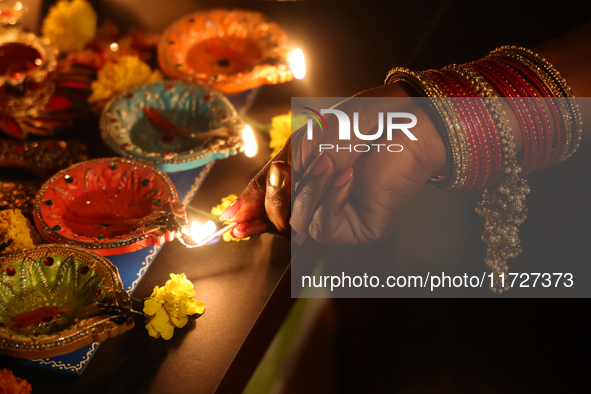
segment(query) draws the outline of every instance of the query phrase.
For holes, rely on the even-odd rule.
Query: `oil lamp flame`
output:
[[[304,78],[306,72],[305,67],[305,63],[303,51],[299,47],[292,52],[290,54],[288,59],[290,64],[290,67],[293,73],[293,75],[296,79],[300,79]]]
[[[258,150],[258,146],[251,127],[248,125],[246,125],[243,130],[243,139],[245,144],[245,148],[244,152],[247,157],[254,157]]]
[[[209,236],[213,234],[217,229],[217,228],[214,222],[210,220],[203,225],[202,225],[197,221],[193,221],[190,227],[190,233],[195,243],[200,244]]]

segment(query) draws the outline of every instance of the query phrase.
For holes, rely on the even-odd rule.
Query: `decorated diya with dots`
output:
[[[34,218],[36,227],[43,238],[49,242],[78,246],[94,251],[103,256],[127,253],[141,249],[147,246],[172,241],[186,227],[186,213],[182,204],[178,201],[176,189],[166,174],[145,162],[120,158],[105,158],[92,160],[76,164],[57,173],[44,184],[37,194],[34,205]]]
[[[46,107],[55,89],[55,84],[52,79],[57,66],[57,50],[50,45],[47,39],[38,37],[32,33],[25,33],[19,30],[12,29],[0,35],[0,115],[7,115],[14,117],[34,115]]]
[[[174,172],[196,168],[216,159],[222,159],[242,151],[244,142],[242,136],[244,124],[227,98],[213,89],[197,84],[181,81],[158,81],[158,82],[129,90],[111,101],[104,110],[100,122],[102,138],[113,151],[122,156],[144,160],[165,172]]]
[[[49,140],[24,142],[3,140],[0,144],[0,169],[6,168],[24,170],[40,178],[32,180],[21,180],[17,179],[9,180],[0,178],[0,209],[19,209],[27,216],[32,216],[35,197],[43,182],[58,171],[71,165],[88,159],[87,149],[85,145],[72,140],[66,141]],[[11,171],[3,171],[8,174]]]
[[[259,12],[235,9],[214,9],[209,11],[192,13],[175,22],[162,33],[158,51],[158,59],[162,70],[170,78],[192,81],[209,86],[227,95],[232,95],[267,84],[276,84],[290,81],[293,77],[288,58],[291,51],[288,41],[288,36],[280,26]]]
[[[134,326],[130,297],[124,289],[117,268],[105,258],[97,254],[78,247],[55,245],[42,245],[0,259],[0,352],[16,357],[29,359],[51,357],[68,353],[93,342],[103,341],[128,330]]]

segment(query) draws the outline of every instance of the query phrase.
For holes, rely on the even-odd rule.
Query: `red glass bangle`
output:
[[[484,143],[485,152],[488,152],[490,159],[489,167],[487,167],[481,183],[476,186],[477,189],[487,184],[498,176],[500,169],[501,152],[494,122],[483,100],[473,86],[469,83],[455,70],[447,68],[441,71],[456,81],[458,85],[464,90],[468,97],[473,97],[469,102],[472,106],[471,112],[475,114],[478,125],[476,129],[481,131],[482,140]],[[476,111],[475,107],[479,108]]]
[[[478,64],[480,62],[473,62],[469,64],[473,69],[486,78],[491,85],[502,95],[507,98],[507,102],[511,108],[511,109],[516,115],[520,113],[521,107],[518,111],[519,104],[515,100],[511,100],[512,97],[515,97],[515,93],[510,89],[500,77],[490,72],[488,68],[482,67]],[[521,116],[517,116],[523,139],[523,156],[519,165],[523,168],[529,168],[532,159],[531,154],[533,150],[533,142],[529,132],[530,127]]]
[[[566,142],[566,135],[565,135],[567,128],[566,121],[562,113],[557,107],[557,103],[552,98],[545,101],[549,108],[556,128],[554,138],[550,150],[553,150],[552,155],[551,153],[543,166],[547,166],[554,163],[558,160],[560,152],[564,150]],[[501,56],[488,56],[497,62],[506,64],[518,70],[536,88],[541,92],[544,97],[548,98],[553,96],[549,89],[536,73],[513,58]]]
[[[526,99],[520,99],[529,117],[531,111],[534,117],[536,127],[533,128],[534,134],[534,140],[536,140],[533,162],[531,168],[524,168],[524,175],[528,173],[536,171],[544,167],[548,161],[551,150],[550,144],[552,137],[551,130],[546,112],[536,97],[536,93],[530,86],[524,76],[521,75],[510,66],[502,63],[497,63],[493,57],[487,57],[484,61],[500,75],[505,78],[513,87],[515,92],[519,92],[525,95]]]
[[[542,156],[542,141],[544,138],[539,123],[535,123],[531,116],[530,109],[522,99],[515,98],[511,100],[517,102],[516,113],[522,125],[527,123],[527,128],[522,130],[522,134],[529,139],[530,144],[530,153],[528,162],[524,162],[522,175],[525,175],[535,170],[542,158],[546,159],[546,156]],[[512,97],[519,97],[523,95],[536,95],[522,79],[515,76],[506,69],[498,66],[484,59],[479,62],[492,73],[496,75],[512,92]]]
[[[459,120],[465,135],[467,145],[468,161],[469,163],[468,168],[469,172],[466,178],[466,182],[457,191],[463,191],[470,190],[474,183],[477,177],[476,172],[480,165],[478,155],[474,151],[473,136],[472,127],[465,114],[458,105],[457,99],[450,100],[450,101]],[[457,97],[459,93],[451,83],[441,76],[441,74],[436,70],[428,70],[424,72],[443,89],[447,97]]]

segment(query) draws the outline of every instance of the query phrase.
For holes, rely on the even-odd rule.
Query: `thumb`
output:
[[[289,164],[291,161],[290,149],[291,141],[291,136],[286,142],[283,147],[274,158],[269,161],[250,182],[239,198],[232,203],[224,212],[220,217],[220,220],[226,220],[240,223],[260,218],[265,217],[266,213],[265,208],[265,200],[268,174],[272,164],[275,161],[282,161]]]

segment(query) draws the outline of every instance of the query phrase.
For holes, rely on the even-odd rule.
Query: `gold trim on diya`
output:
[[[43,181],[62,169],[74,164],[88,159],[87,149],[83,144],[73,141],[63,141],[49,140],[34,142],[20,142],[0,140],[0,169],[5,179],[0,178],[0,209],[20,209],[26,216],[32,216],[33,204],[36,194],[42,185]],[[30,173],[37,178],[26,181],[18,179],[7,179],[7,168],[17,168]]]
[[[224,9],[220,8],[207,11],[200,11],[187,15],[170,25],[161,36],[158,51],[158,59],[161,69],[169,78],[190,81],[209,86],[229,96],[267,84],[277,84],[292,80],[294,76],[288,58],[292,49],[289,45],[288,36],[279,24],[270,20],[260,12],[237,9]]]

